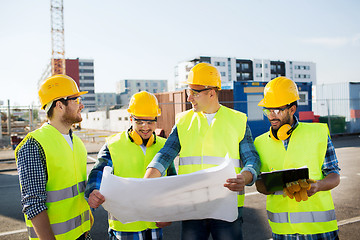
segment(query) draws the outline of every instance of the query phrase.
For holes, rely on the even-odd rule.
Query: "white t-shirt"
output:
[[[210,127],[211,123],[215,116],[216,112],[215,113],[209,114],[204,113],[204,114],[207,119],[209,125]]]
[[[70,134],[62,134],[70,146],[73,151],[73,145],[72,138],[71,140]]]

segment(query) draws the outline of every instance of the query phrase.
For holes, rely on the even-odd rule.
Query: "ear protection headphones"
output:
[[[128,136],[131,142],[133,142],[138,145],[142,145],[143,144],[143,140],[139,134],[131,127],[127,130]],[[149,147],[156,143],[156,136],[154,132],[150,137],[147,142],[146,147]]]
[[[270,127],[270,131],[269,137],[270,137],[274,140],[278,141],[281,140],[281,141],[285,140],[290,137],[291,134],[297,126],[299,124],[294,124],[294,126],[292,127],[288,124],[284,124],[276,131]]]

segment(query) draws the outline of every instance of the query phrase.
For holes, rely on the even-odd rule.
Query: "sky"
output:
[[[115,92],[116,82],[122,79],[166,79],[172,84],[174,77],[174,68],[178,63],[200,56],[231,57],[249,59],[259,59],[305,61],[316,62],[317,83],[360,82],[360,0],[305,0],[301,1],[283,0],[163,0],[64,0],[65,58],[94,59],[95,75],[95,92]],[[50,0],[0,0],[0,100],[6,105],[9,98],[11,105],[29,106],[38,104],[37,83],[51,58],[51,39]]]

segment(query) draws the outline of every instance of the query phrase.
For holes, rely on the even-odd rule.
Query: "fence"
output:
[[[360,98],[356,99],[324,99],[308,100],[299,102],[299,110],[296,115],[298,116],[300,121],[327,123],[331,134],[355,134],[360,133]],[[11,106],[0,106],[0,139],[2,144],[15,145],[29,132],[39,127],[46,120],[44,111],[40,110],[39,106]],[[117,132],[127,129],[130,125],[128,114],[126,108],[111,110],[114,106],[104,106],[105,111],[87,112],[82,113],[83,119],[80,127],[98,130],[103,130]],[[157,127],[164,130],[166,136],[168,136],[175,122],[175,115],[180,112],[190,109],[191,105],[186,100],[185,91],[179,91],[165,94],[155,94],[158,98],[162,114],[158,119],[158,123]],[[224,92],[219,97],[220,103],[228,107],[245,112],[248,116],[248,121],[253,133],[254,137],[268,130],[270,126],[266,117],[263,116],[261,108],[257,106],[258,101],[234,101],[232,98],[232,91],[228,93]],[[301,105],[311,105],[312,111],[301,111]]]

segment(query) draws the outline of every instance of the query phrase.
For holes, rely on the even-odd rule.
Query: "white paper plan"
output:
[[[111,174],[112,168],[108,166],[104,168],[100,191],[105,197],[105,202],[101,205],[118,220],[123,223],[127,223],[137,221],[168,222],[184,220],[212,218],[232,222],[238,217],[237,204],[237,192],[233,192],[223,186],[227,179],[236,177],[235,169],[230,159],[226,157],[221,165],[189,174],[182,175],[148,179],[136,178],[122,178]]]

